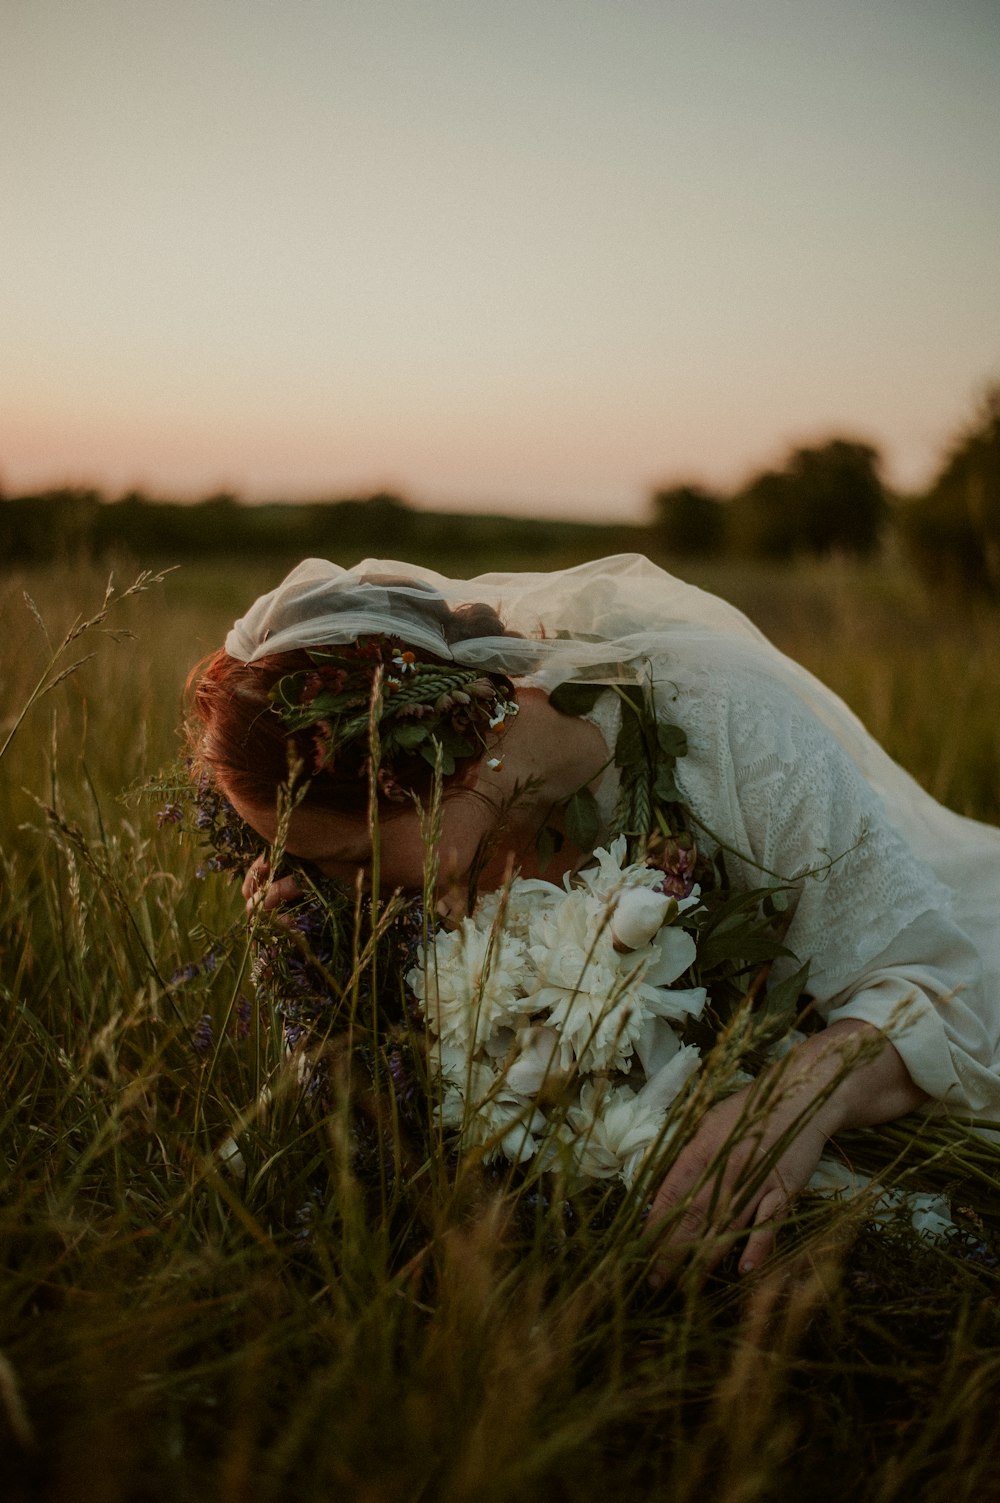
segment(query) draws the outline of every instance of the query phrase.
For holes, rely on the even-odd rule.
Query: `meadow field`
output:
[[[0,1499],[87,1503],[351,1499],[371,1503],[622,1499],[744,1503],[775,1499],[956,1502],[1000,1496],[996,1422],[1000,1381],[1000,1155],[965,1130],[892,1129],[853,1146],[860,1162],[880,1156],[887,1182],[947,1192],[959,1230],[943,1243],[919,1238],[904,1215],[872,1224],[861,1206],[806,1205],[785,1232],[774,1268],[746,1282],[730,1268],[652,1292],[638,1208],[613,1192],[568,1203],[446,1152],[413,1151],[389,1095],[358,1086],[341,1053],[332,1108],[324,1112],[287,1065],[273,984],[255,987],[253,949],[271,941],[260,925],[248,931],[236,879],[206,870],[206,851],[159,813],[175,798],[184,677],[255,594],[277,582],[285,564],[190,564],[157,578],[160,561],[120,559],[109,598],[105,572],[67,563],[0,578],[3,631],[0,750],[0,948],[3,1192],[0,1214]],[[937,797],[963,813],[1000,824],[1000,606],[919,585],[900,563],[719,566],[686,576],[735,601],[777,642],[837,689],[896,757]],[[354,935],[351,1020],[398,1000],[400,977],[383,950]],[[359,1102],[370,1128],[364,1174],[353,1137]],[[242,1161],[226,1157],[229,1134],[237,1134]],[[503,562],[469,558],[467,573]]]

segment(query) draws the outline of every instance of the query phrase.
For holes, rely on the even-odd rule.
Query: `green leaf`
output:
[[[475,750],[474,745],[457,731],[447,724],[439,725],[434,735],[440,740],[445,752],[453,757],[464,757],[471,756]]]
[[[386,738],[386,744],[393,744],[405,751],[411,751],[415,749],[428,739],[429,733],[428,729],[415,720],[404,724],[398,724]]]
[[[687,754],[688,746],[686,734],[681,728],[675,725],[662,723],[657,726],[657,738],[660,751],[669,757],[674,758],[682,757]]]
[[[549,703],[561,713],[573,716],[579,716],[590,712],[606,686],[572,681],[567,681],[555,687],[549,695]]]
[[[681,796],[671,766],[662,765],[658,768],[653,790],[654,798],[663,803],[681,803]]]
[[[318,666],[333,665],[347,669],[355,665],[341,652],[335,650],[313,649],[308,652],[309,660]]]
[[[623,699],[622,720],[615,748],[615,762],[618,767],[642,765],[645,758],[645,747],[639,718],[629,701]]]
[[[316,719],[327,718],[332,718],[339,715],[346,709],[353,708],[364,702],[354,697],[342,694],[334,694],[330,692],[321,692],[308,704],[299,706],[303,712]]]
[[[806,962],[799,970],[782,982],[765,992],[760,1004],[761,1011],[769,1017],[794,1014],[798,1001],[805,988],[810,964]]]
[[[286,675],[277,681],[269,692],[268,698],[276,705],[282,705],[286,707],[298,708],[298,696],[301,691],[301,686],[298,676]]]
[[[437,761],[437,749],[438,743],[436,739],[430,738],[419,747],[419,753],[432,768],[436,767]],[[441,755],[441,771],[443,776],[449,776],[455,772],[455,759],[451,753],[442,748]]]
[[[697,964],[702,974],[725,962],[737,962],[742,966],[765,963],[782,956],[789,956],[793,953],[776,940],[739,933],[734,935],[712,935],[704,939],[698,951]]]
[[[567,803],[565,816],[566,832],[570,840],[582,851],[590,851],[594,848],[600,827],[600,817],[596,799],[589,789],[585,787],[578,790]]]
[[[775,887],[763,900],[761,907],[763,913],[770,918],[786,913],[789,906],[789,894],[787,890],[781,887]]]
[[[710,917],[709,927],[716,928],[726,925],[730,926],[743,915],[752,916],[769,889],[755,889],[743,892],[729,893],[723,898],[714,893],[703,905]],[[719,892],[726,893],[725,884],[720,884]]]

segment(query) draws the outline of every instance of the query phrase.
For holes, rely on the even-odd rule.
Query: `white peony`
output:
[[[615,904],[611,918],[612,938],[618,950],[636,950],[650,943],[664,924],[671,906],[676,906],[675,900],[666,894],[644,887],[631,887],[622,891]]]
[[[484,895],[476,905],[473,921],[479,930],[488,931],[498,924],[502,915],[504,932],[527,942],[532,920],[539,912],[557,907],[566,895],[562,888],[540,879],[519,879],[505,889],[499,889]]]
[[[610,1178],[617,1175],[627,1187],[631,1186],[651,1148],[667,1140],[664,1125],[669,1107],[699,1065],[699,1052],[692,1045],[680,1048],[670,1064],[637,1092],[629,1086],[590,1081],[582,1086],[578,1103],[567,1112],[567,1125],[572,1131],[571,1144],[578,1173],[591,1178]]]
[[[484,1158],[487,1163],[502,1156],[515,1163],[526,1162],[538,1151],[539,1137],[547,1128],[546,1118],[530,1101],[514,1092],[485,1064],[472,1062],[463,1079],[446,1084],[440,1110],[442,1125],[459,1131],[464,1147],[485,1146]]]
[[[605,1179],[622,1175],[635,1154],[644,1154],[656,1139],[663,1125],[664,1113],[651,1105],[640,1103],[637,1093],[627,1086],[609,1086],[604,1082],[587,1081],[581,1089],[579,1102],[567,1111],[566,1124],[572,1134],[571,1142],[575,1167],[580,1174],[590,1178]]]
[[[635,1042],[647,1016],[637,984],[643,967],[635,967],[632,955],[627,966],[613,946],[606,906],[581,889],[568,892],[558,908],[538,915],[532,927],[529,956],[536,970],[528,995],[533,1012],[546,1012],[550,1025],[559,1031],[562,1068],[577,1064],[585,1071],[612,1067],[628,1071]]]
[[[506,1082],[512,1090],[526,1096],[535,1097],[545,1087],[556,1090],[567,1080],[567,1072],[560,1067],[560,1040],[558,1031],[550,1026],[533,1025],[518,1030],[516,1037],[518,1053],[505,1070]]]
[[[625,889],[655,889],[662,880],[663,873],[641,863],[624,865],[627,843],[624,836],[618,836],[608,848],[598,848],[592,854],[592,864],[571,879],[567,878],[567,887],[571,883],[607,904]]]
[[[421,1004],[430,1027],[436,1035],[460,1046],[479,1048],[496,1028],[515,1021],[524,1009],[522,1001],[530,974],[525,942],[502,928],[481,930],[472,918],[465,918],[456,930],[438,935],[426,953],[423,965],[412,968],[406,979]]]

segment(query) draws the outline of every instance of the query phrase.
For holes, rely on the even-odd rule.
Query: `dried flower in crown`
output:
[[[406,797],[390,770],[402,759],[420,757],[433,767],[440,755],[443,774],[454,773],[457,759],[475,756],[492,746],[492,738],[506,729],[518,710],[510,680],[458,665],[419,661],[413,651],[397,639],[374,635],[337,648],[317,649],[308,654],[313,667],[281,677],[269,696],[291,733],[312,728],[312,773],[318,772],[349,752],[359,774],[367,770],[373,692],[376,672],[381,668],[382,692],[377,704],[380,750],[379,785],[390,800]]]

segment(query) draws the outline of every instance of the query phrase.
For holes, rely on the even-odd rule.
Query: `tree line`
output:
[[[0,499],[0,564],[32,564],[58,556],[103,558],[124,551],[143,561],[178,561],[223,554],[237,558],[324,555],[341,559],[375,553],[435,564],[454,564],[468,555],[492,556],[507,566],[539,567],[633,549],[650,551],[667,563],[724,556],[778,560],[837,553],[871,558],[893,537],[929,577],[1000,594],[1000,383],[988,390],[970,424],[956,437],[926,494],[905,499],[891,494],[881,479],[879,452],[869,444],[842,437],[790,451],[782,467],[754,475],[732,495],[715,494],[695,483],[655,489],[647,526],[612,521],[607,524],[423,510],[390,493],[306,503],[244,504],[233,494],[216,494],[193,504],[155,500],[135,491],[112,501],[93,489],[68,487]]]
[[[91,488],[65,487],[0,499],[0,565],[23,566],[58,558],[108,560],[124,553],[144,564],[171,564],[211,558],[294,562],[309,556],[331,557],[345,563],[371,555],[401,557],[433,566],[460,568],[469,556],[484,560],[482,567],[543,567],[558,560],[573,562],[630,547],[643,547],[642,542],[622,541],[623,527],[532,517],[510,517],[477,513],[448,513],[417,509],[403,497],[388,493],[306,502],[245,503],[233,494],[219,494],[188,503],[152,499],[136,491],[114,500]]]
[[[653,493],[654,527],[660,548],[671,558],[701,558],[725,555],[787,560],[797,556],[839,553],[871,558],[894,536],[921,571],[935,578],[1000,594],[1000,384],[989,388],[971,422],[955,439],[926,493],[907,498],[891,495],[881,479],[879,452],[869,444],[837,437],[819,446],[792,449],[782,467],[756,474],[733,494],[725,497],[695,484],[678,484]]]

